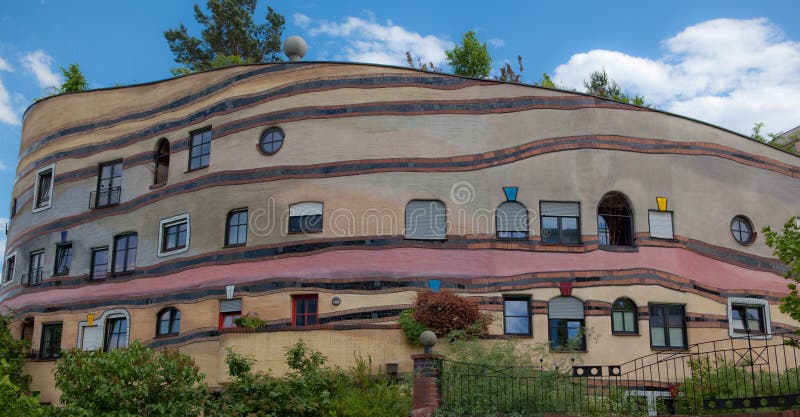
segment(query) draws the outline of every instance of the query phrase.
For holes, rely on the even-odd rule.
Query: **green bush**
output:
[[[327,415],[331,417],[407,417],[412,405],[410,381],[396,382],[391,381],[378,370],[377,375],[373,374],[371,359],[366,361],[361,358],[356,358],[356,365],[346,373],[346,378],[342,378],[332,402]]]
[[[257,328],[266,326],[266,322],[256,316],[246,315],[247,316],[238,317],[234,319],[234,324],[240,327],[253,328]]]
[[[425,325],[421,323],[414,318],[414,309],[409,309],[403,311],[400,315],[398,322],[403,330],[407,340],[411,345],[417,346],[421,345],[419,338],[422,333],[428,329]]]

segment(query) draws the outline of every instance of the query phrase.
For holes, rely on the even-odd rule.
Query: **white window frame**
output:
[[[56,165],[54,162],[53,164],[46,166],[36,170],[35,178],[35,182],[33,190],[32,203],[32,212],[34,213],[49,209],[52,205],[54,198],[53,191],[55,179],[55,169]],[[49,192],[50,198],[47,204],[37,208],[37,201],[39,192],[40,182],[40,178],[41,174],[49,170],[51,171],[51,179],[49,187]]]
[[[178,215],[172,217],[160,220],[159,225],[157,255],[159,257],[164,257],[187,252],[190,247],[190,236],[191,234],[190,217],[189,213],[186,213]],[[187,227],[186,246],[183,248],[167,251],[163,251],[163,237],[165,226],[169,226],[186,221]]]
[[[749,338],[759,340],[767,340],[772,338],[771,320],[770,311],[770,306],[768,301],[763,299],[757,298],[729,297],[727,303],[727,309],[729,336],[732,338]],[[749,334],[735,332],[732,320],[732,307],[734,304],[739,305],[761,306],[764,316],[765,333],[760,335],[747,335]]]
[[[99,351],[103,351],[106,341],[105,326],[108,319],[113,318],[122,317],[127,319],[127,323],[128,329],[126,341],[125,340],[126,346],[130,346],[131,330],[131,321],[129,312],[125,309],[114,309],[103,312],[99,317],[95,317],[94,322],[92,327],[97,327],[101,336],[100,340],[101,340],[100,346],[95,350]],[[79,350],[84,350],[83,345],[84,328],[89,326],[87,321],[81,321],[78,325],[78,334],[76,348]]]
[[[18,271],[19,270],[18,265],[17,255],[17,251],[15,251],[10,254],[4,257],[3,265],[2,270],[2,277],[0,277],[0,281],[2,281],[2,286],[8,285],[14,282]],[[15,265],[14,272],[10,280],[6,281],[6,276],[8,265],[8,260],[13,257],[15,261]]]

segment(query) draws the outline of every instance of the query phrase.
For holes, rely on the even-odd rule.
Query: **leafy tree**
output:
[[[767,133],[766,136],[762,135],[761,130],[764,126],[764,122],[756,122],[754,124],[750,138],[756,141],[790,152],[797,154],[798,152],[795,146],[800,140],[800,136],[796,135],[792,135],[786,136],[785,133]]]
[[[191,358],[175,351],[156,351],[134,341],[129,347],[106,352],[66,351],[57,363],[55,373],[56,387],[62,391],[63,415],[92,417],[107,416],[127,417],[140,416],[176,416],[195,417],[201,414],[207,397],[207,389],[203,382],[204,378]]]
[[[767,246],[773,249],[773,254],[783,263],[789,268],[784,276],[787,280],[792,281],[788,285],[790,290],[790,294],[783,298],[780,306],[780,310],[796,320],[800,320],[800,298],[798,295],[797,283],[800,282],[800,218],[796,217],[792,217],[785,223],[781,232],[774,231],[768,226],[763,229]]]
[[[546,73],[546,72],[542,74],[542,78],[537,84],[542,87],[551,88],[558,88],[554,82],[552,80],[548,73]]]
[[[478,40],[474,31],[470,30],[464,34],[460,45],[456,45],[452,50],[445,51],[447,64],[452,68],[454,74],[458,75],[481,78],[488,78],[490,73],[492,60],[487,47],[486,42],[482,43]]]
[[[66,68],[62,67],[60,68],[65,80],[57,91],[57,93],[63,93],[83,91],[88,88],[88,84],[77,63],[73,63]]]
[[[518,72],[515,72],[510,64],[507,61],[500,69],[500,75],[494,78],[500,81],[504,81],[508,82],[519,83],[521,82],[521,76],[524,69],[522,62],[522,56],[518,54],[517,58],[518,66]]]
[[[207,7],[211,14],[207,16],[196,3],[194,7],[194,19],[204,27],[199,38],[189,35],[186,27],[182,23],[178,28],[165,31],[164,35],[175,57],[175,61],[183,66],[171,70],[174,76],[221,67],[245,63],[274,62],[280,61],[281,39],[285,25],[285,17],[268,7],[265,24],[256,24],[253,19],[258,0],[207,0]]]
[[[9,327],[11,316],[0,315],[0,409],[7,417],[26,417],[39,416],[42,412],[38,398],[31,396],[28,390],[28,378],[21,373],[23,367],[28,347],[27,341],[15,339],[11,334]]]
[[[631,97],[624,92],[619,84],[608,76],[604,69],[592,72],[588,80],[583,81],[587,93],[602,97],[608,98],[623,103],[649,107],[642,96],[638,96]]]

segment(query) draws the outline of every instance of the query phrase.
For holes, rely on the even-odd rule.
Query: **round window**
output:
[[[277,152],[281,148],[284,141],[284,132],[280,128],[274,127],[266,130],[262,135],[260,139],[259,144],[260,149],[263,153],[267,155],[271,155]]]
[[[739,244],[748,245],[752,243],[755,237],[752,224],[749,219],[743,216],[735,216],[731,222],[731,232],[734,238]]]

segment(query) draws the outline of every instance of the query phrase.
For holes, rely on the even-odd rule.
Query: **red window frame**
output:
[[[298,295],[292,296],[292,326],[297,326],[301,327],[318,324],[317,315],[318,317],[318,295],[314,294],[309,295]],[[301,306],[303,311],[298,312],[298,301],[302,301],[304,302]],[[313,310],[309,307],[313,304],[307,301],[314,300],[313,306]],[[298,317],[302,318],[302,324],[298,324]],[[309,325],[309,318],[313,318],[313,323]]]
[[[241,311],[237,311],[235,312],[220,312],[219,315],[218,329],[220,330],[228,328],[232,328],[239,327],[234,323],[232,326],[226,327],[223,326],[226,317],[233,317],[232,321],[236,319],[235,318],[241,317]]]

